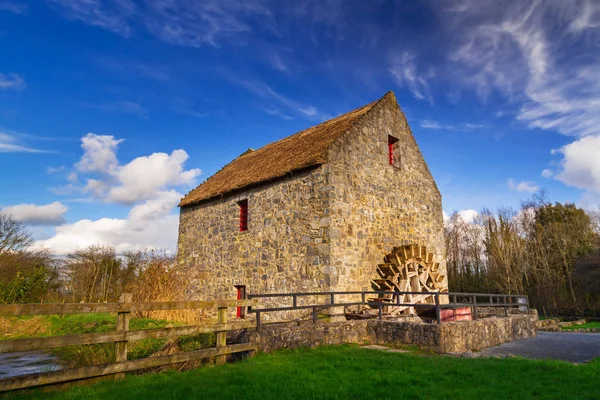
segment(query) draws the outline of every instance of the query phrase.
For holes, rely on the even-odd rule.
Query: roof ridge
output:
[[[229,193],[253,185],[279,178],[299,170],[323,164],[327,161],[327,153],[334,142],[361,122],[365,116],[391,97],[395,100],[394,93],[390,91],[377,100],[305,129],[267,144],[254,151],[246,151],[225,165],[199,185],[184,196],[179,203],[180,207],[191,205]]]

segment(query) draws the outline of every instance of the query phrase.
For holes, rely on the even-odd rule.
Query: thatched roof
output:
[[[371,103],[333,119],[329,120],[253,151],[251,150],[245,152],[186,195],[180,202],[179,207],[188,206],[250,186],[273,180],[310,167],[320,165],[326,162],[327,150],[336,139],[346,132],[365,114],[376,104],[389,96],[394,96],[391,91],[378,101]]]

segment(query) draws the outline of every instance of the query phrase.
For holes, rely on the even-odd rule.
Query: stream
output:
[[[0,379],[5,378],[28,374],[53,371],[58,370],[62,368],[57,357],[50,354],[39,352],[20,352],[16,353],[8,353],[0,354]]]

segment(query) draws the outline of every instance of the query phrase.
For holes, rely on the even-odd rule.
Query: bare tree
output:
[[[0,212],[0,256],[13,252],[23,250],[30,246],[34,242],[30,233],[21,222],[13,219],[8,215]]]
[[[72,297],[72,301],[95,302],[105,302],[111,299],[115,299],[119,297],[118,289],[115,284],[120,273],[121,261],[116,254],[114,248],[106,246],[91,246],[85,249],[79,250],[74,253],[68,255],[64,265],[64,269],[67,287]]]

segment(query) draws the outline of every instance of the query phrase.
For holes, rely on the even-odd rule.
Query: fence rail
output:
[[[383,307],[403,307],[430,308],[434,309],[437,323],[441,323],[441,309],[455,309],[461,307],[472,307],[474,319],[478,319],[478,308],[488,307],[493,308],[503,308],[504,313],[507,317],[510,309],[515,307],[520,311],[529,312],[529,304],[528,297],[524,295],[511,295],[480,293],[439,292],[429,293],[425,292],[357,291],[341,291],[339,292],[321,292],[252,294],[248,295],[248,299],[279,298],[292,298],[292,304],[288,306],[255,308],[249,307],[248,312],[256,314],[256,326],[259,330],[261,323],[261,317],[263,313],[284,311],[312,309],[312,323],[316,323],[318,310],[337,307],[343,307],[361,305],[367,305],[378,309],[378,318],[383,319]],[[298,297],[328,296],[330,301],[326,304],[308,304],[298,305]],[[399,302],[404,295],[416,296],[433,295],[434,303]],[[336,296],[349,296],[351,295],[360,295],[360,301],[335,302]],[[382,297],[374,299],[367,299],[367,296],[391,295],[397,300],[384,302]],[[448,303],[440,301],[440,296],[448,296]],[[477,300],[485,296],[486,301]],[[465,301],[456,301],[460,299]]]
[[[520,312],[529,311],[528,296],[478,293],[438,293],[370,291],[347,291],[343,292],[316,292],[292,293],[249,294],[247,299],[235,300],[152,302],[134,303],[130,294],[123,294],[117,303],[28,304],[0,305],[0,316],[95,313],[105,312],[117,313],[116,331],[73,335],[0,340],[0,353],[46,350],[64,346],[115,343],[115,363],[82,367],[0,379],[0,392],[49,384],[110,375],[114,375],[116,379],[122,379],[126,372],[212,357],[220,364],[225,363],[228,354],[257,350],[254,344],[227,344],[226,337],[228,331],[251,328],[260,329],[262,313],[312,309],[312,322],[317,323],[317,311],[328,308],[361,305],[367,305],[378,309],[378,317],[382,320],[384,307],[405,307],[428,308],[434,309],[437,323],[441,323],[441,311],[448,308],[471,307],[475,318],[478,318],[478,309],[487,307],[504,309],[505,316],[509,314],[509,309],[517,308]],[[216,333],[216,347],[169,355],[127,361],[128,342],[151,338],[169,338],[203,333]],[[132,312],[182,309],[212,309],[217,311],[217,324],[184,326],[130,331],[129,326]],[[233,322],[227,320],[227,310],[234,307],[248,307],[248,312],[256,314],[256,321],[244,320]],[[259,299],[291,298],[291,304],[257,308]],[[417,296],[432,295],[434,303],[400,302],[400,298],[405,295]],[[327,303],[298,304],[300,299],[312,296],[325,297]],[[361,296],[359,301],[336,301],[341,296]],[[441,296],[447,296],[448,302],[440,301]],[[382,298],[391,295],[393,300]],[[375,295],[379,298],[370,298]]]
[[[227,331],[254,327],[255,323],[250,321],[234,322],[227,322],[227,309],[235,307],[244,307],[256,305],[256,300],[181,301],[133,303],[130,294],[123,294],[118,303],[29,304],[9,305],[0,305],[0,316],[40,315],[49,314],[72,314],[110,312],[117,313],[116,331],[110,332],[5,340],[0,341],[0,353],[42,350],[65,346],[110,343],[115,343],[115,362],[109,364],[89,366],[0,379],[0,392],[49,384],[109,375],[114,375],[116,379],[123,378],[125,372],[211,357],[215,357],[217,364],[224,364],[228,354],[257,350],[256,345],[247,343],[227,345],[226,340]],[[127,360],[128,342],[151,338],[166,338],[216,332],[216,347],[157,357],[150,357],[137,360]],[[218,320],[216,324],[203,326],[199,325],[129,331],[129,323],[132,312],[181,309],[213,309],[217,311]]]

